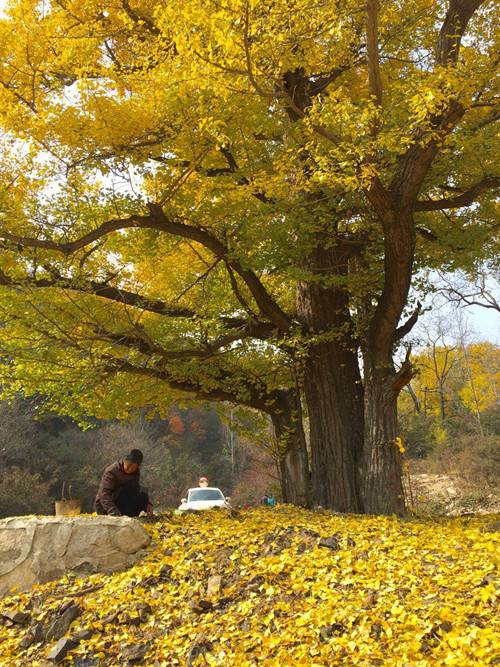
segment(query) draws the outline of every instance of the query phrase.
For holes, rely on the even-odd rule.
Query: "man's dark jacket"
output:
[[[117,461],[106,468],[101,480],[95,501],[96,505],[99,503],[107,514],[116,515],[121,514],[115,503],[116,493],[125,485],[138,493],[140,489],[139,485],[140,473],[140,469],[132,474],[125,474],[122,461]]]

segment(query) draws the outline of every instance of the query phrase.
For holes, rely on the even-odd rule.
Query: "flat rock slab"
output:
[[[128,568],[142,556],[142,550],[150,544],[150,537],[144,527],[137,521],[128,517],[94,516],[60,517],[14,517],[0,520],[0,596],[7,594],[14,587],[21,591],[28,590],[35,584],[57,579],[69,572],[85,574],[96,573],[109,573]]]

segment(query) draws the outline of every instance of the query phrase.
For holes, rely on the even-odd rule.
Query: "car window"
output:
[[[202,488],[198,489],[194,489],[189,491],[188,500],[192,501],[222,500],[224,497],[220,490],[216,489],[211,489]]]

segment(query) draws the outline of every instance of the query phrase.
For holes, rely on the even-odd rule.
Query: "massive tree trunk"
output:
[[[310,507],[311,501],[310,474],[308,456],[300,406],[300,399],[296,392],[292,390],[280,392],[280,401],[275,403],[276,408],[270,413],[278,448],[280,475],[283,500],[288,503],[305,507]]]
[[[415,231],[412,216],[408,212],[395,214],[390,211],[384,221],[384,286],[364,342],[365,435],[363,453],[362,478],[362,498],[365,512],[373,514],[401,514],[405,509],[402,481],[401,453],[396,440],[398,436],[397,399],[400,391],[411,379],[412,374],[411,365],[408,357],[396,373],[393,362],[394,349],[399,340],[410,331],[418,316],[418,309],[403,325],[399,326],[400,317],[407,302],[411,279],[415,246]]]
[[[308,352],[304,370],[304,390],[310,422],[310,440],[313,500],[316,504],[342,512],[362,512],[359,488],[359,470],[363,441],[363,392],[359,368],[356,343],[353,335],[349,304],[345,281],[348,269],[348,252],[340,247],[317,248],[309,255],[306,269],[313,274],[312,279],[299,283],[297,298],[298,315],[310,337]]]
[[[404,494],[402,483],[401,452],[396,439],[399,435],[397,415],[397,399],[399,392],[399,375],[392,370],[384,370],[373,368],[370,362],[365,360],[365,380],[364,384],[365,400],[365,443],[362,473],[362,497],[365,512],[371,514],[400,514],[405,512]]]

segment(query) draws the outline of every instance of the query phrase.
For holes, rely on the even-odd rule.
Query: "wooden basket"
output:
[[[55,516],[75,516],[81,514],[81,501],[77,500],[60,500],[55,502]]]
[[[62,491],[62,499],[58,501],[55,501],[55,516],[75,516],[81,514],[81,501],[77,500],[71,499],[71,483],[68,488],[70,499],[65,499],[65,494],[66,482],[63,482]]]

